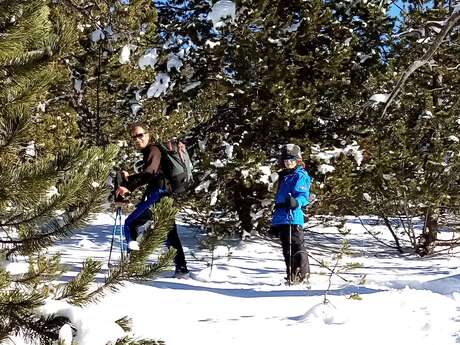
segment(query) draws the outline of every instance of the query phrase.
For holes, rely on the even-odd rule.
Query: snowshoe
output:
[[[308,274],[304,277],[298,274],[292,274],[290,281],[288,277],[285,277],[285,285],[287,286],[294,285],[307,287],[308,289],[311,287],[309,281],[309,274]]]
[[[178,279],[189,279],[190,277],[190,271],[185,267],[186,268],[182,267],[183,268],[177,267],[179,268],[176,268],[175,272],[172,277]]]

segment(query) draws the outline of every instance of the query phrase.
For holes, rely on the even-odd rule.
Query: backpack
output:
[[[193,166],[186,148],[185,144],[179,141],[169,141],[164,144],[158,143],[156,145],[160,150],[162,155],[161,162],[161,168],[166,178],[170,181],[173,194],[178,194],[186,192],[193,183],[193,173],[192,175]]]

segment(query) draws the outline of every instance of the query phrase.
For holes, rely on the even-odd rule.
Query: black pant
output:
[[[168,232],[167,237],[166,244],[168,248],[172,246],[176,251],[176,255],[174,259],[175,264],[176,268],[186,268],[187,266],[183,249],[180,239],[177,232],[177,226],[175,222],[174,223],[173,228]],[[137,228],[143,225],[147,222],[153,219],[153,215],[149,208],[138,217],[132,221],[129,225],[130,239],[137,239]]]
[[[290,280],[298,280],[302,281],[310,272],[308,256],[305,248],[303,244],[304,240],[304,235],[303,230],[300,226],[296,225],[283,224],[283,225],[272,226],[272,233],[278,234],[281,240],[283,254],[286,266],[286,271],[289,280],[289,274],[291,274]],[[290,232],[291,227],[291,241],[289,240]],[[291,246],[288,244],[291,242]]]

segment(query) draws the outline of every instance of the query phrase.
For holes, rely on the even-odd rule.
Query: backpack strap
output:
[[[179,154],[179,156],[182,162],[185,163],[185,146],[182,142],[178,141],[177,144],[177,150]]]

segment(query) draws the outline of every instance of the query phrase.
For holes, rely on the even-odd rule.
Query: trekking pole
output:
[[[289,223],[289,256],[288,275],[288,286],[292,285],[291,284],[292,263],[292,225],[293,224]]]
[[[289,206],[289,256],[288,275],[288,286],[292,285],[291,284],[292,266],[292,223],[293,219],[292,210]],[[291,198],[291,193],[289,193],[289,197]]]
[[[114,228],[113,226],[112,235],[110,249],[109,254],[108,263],[108,267],[110,270],[111,264],[111,258],[114,242],[115,237],[116,235],[117,223],[119,211],[119,208],[116,209]]]
[[[120,244],[120,261],[123,262],[124,260],[124,246],[123,235],[122,216],[122,207],[120,206],[118,207],[119,211],[119,228],[120,232],[119,236]]]

